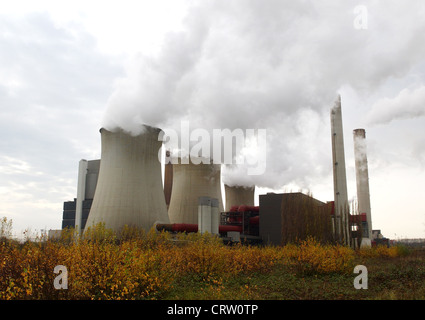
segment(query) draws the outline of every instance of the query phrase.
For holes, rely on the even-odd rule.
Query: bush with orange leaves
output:
[[[406,255],[409,253],[409,249],[402,245],[398,245],[389,247],[381,245],[378,245],[380,246],[369,248],[365,247],[357,250],[356,253],[359,258],[393,258],[401,256]]]
[[[293,267],[296,273],[306,275],[313,274],[345,273],[352,272],[354,266],[353,265],[355,255],[353,249],[340,245],[323,245],[313,238],[308,238],[307,240],[301,241],[298,245],[292,244],[286,245],[283,249],[283,258],[286,264]]]
[[[179,280],[191,279],[202,286],[206,297],[211,294],[217,297],[223,297],[224,282],[232,277],[245,276],[249,277],[254,273],[267,273],[277,266],[290,267],[299,275],[339,273],[352,273],[355,258],[364,255],[372,255],[392,257],[400,254],[400,249],[380,248],[355,251],[347,247],[338,245],[324,245],[312,238],[282,247],[237,245],[227,246],[216,236],[200,233],[172,235],[168,233],[146,232],[126,227],[118,236],[100,224],[87,230],[82,238],[75,238],[72,230],[64,233],[62,239],[55,241],[43,239],[21,243],[6,239],[0,240],[0,299],[162,299]],[[56,265],[65,265],[68,271],[68,290],[56,290],[53,285],[56,275],[53,271]],[[243,290],[248,297],[251,289],[249,286]]]

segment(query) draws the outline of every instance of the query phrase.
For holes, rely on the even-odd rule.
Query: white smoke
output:
[[[368,122],[371,124],[383,124],[388,123],[394,120],[403,119],[409,119],[417,117],[425,116],[425,84],[415,89],[406,88],[399,92],[397,96],[393,98],[384,98],[378,101],[373,105],[371,110],[368,115]]]
[[[210,132],[215,128],[267,129],[267,167],[264,175],[247,177],[244,173],[246,168],[226,168],[226,182],[277,188],[294,182],[307,189],[314,180],[331,175],[329,112],[343,84],[365,94],[372,92],[390,77],[403,75],[424,56],[425,48],[422,40],[425,23],[421,16],[424,6],[420,0],[405,6],[394,0],[383,3],[373,2],[367,5],[369,14],[367,30],[356,30],[353,26],[353,11],[358,1],[284,1],[278,0],[222,1],[197,1],[189,10],[182,31],[169,33],[164,39],[163,48],[157,56],[138,55],[129,66],[127,77],[119,80],[109,100],[103,124],[106,128],[121,127],[136,133],[141,123],[166,129],[178,130],[183,119],[189,121],[192,128],[203,128]]]
[[[354,135],[354,144],[355,152],[354,154],[356,162],[356,167],[357,165],[358,170],[363,171],[368,170],[367,159],[367,148],[366,139],[360,136]]]

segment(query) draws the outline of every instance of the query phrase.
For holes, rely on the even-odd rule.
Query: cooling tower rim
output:
[[[145,134],[146,132],[151,133],[155,133],[159,135],[162,131],[162,134],[164,131],[160,128],[144,124],[140,125],[141,132],[135,135],[131,132],[124,129],[120,127],[116,127],[113,129],[106,129],[105,127],[101,127],[99,130],[100,133],[104,132],[113,133],[123,133],[129,135],[133,137],[137,137]]]
[[[246,185],[235,183],[234,184],[224,183],[225,187],[234,188],[238,188],[248,190],[254,190],[256,186],[254,185]]]
[[[199,165],[211,166],[217,168],[221,168],[221,164],[217,164],[213,162],[213,159],[207,157],[203,157],[189,156],[191,157],[186,156],[182,157],[178,155],[174,156],[170,153],[169,158],[170,159],[172,164],[177,166],[184,165],[188,165],[188,164],[196,166]],[[192,160],[196,160],[195,162]],[[185,162],[188,161],[188,163]]]
[[[365,139],[366,137],[366,130],[362,128],[358,128],[360,129],[354,129],[353,131],[353,135],[358,138],[362,138]]]

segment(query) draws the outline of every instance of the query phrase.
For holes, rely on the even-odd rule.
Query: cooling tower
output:
[[[355,163],[358,205],[358,211],[360,214],[365,213],[366,215],[366,230],[363,230],[363,237],[368,239],[368,242],[370,242],[372,238],[372,226],[371,213],[370,200],[369,185],[368,168],[366,146],[366,134],[364,129],[357,129],[353,131]],[[364,242],[362,239],[362,244]]]
[[[255,186],[253,187],[235,186],[231,186],[225,185],[225,199],[226,207],[225,212],[229,212],[232,206],[239,206],[241,205],[254,206],[254,198]]]
[[[349,210],[347,190],[346,172],[344,148],[343,129],[341,105],[341,97],[339,96],[335,103],[334,107],[331,110],[330,119],[331,117],[332,148],[333,169],[334,187],[335,212],[334,223],[335,232],[337,239],[346,243],[349,244],[349,231],[348,218]]]
[[[105,223],[105,227],[117,231],[126,225],[130,226],[141,227],[147,231],[158,221],[169,222],[162,184],[161,165],[157,155],[163,142],[157,140],[161,129],[145,126],[143,133],[133,136],[122,131],[112,132],[101,128],[101,161],[97,185],[93,202],[86,226],[91,226],[100,222]]]
[[[223,208],[221,192],[221,165],[213,164],[205,164],[203,163],[195,164],[190,161],[187,165],[180,162],[177,164],[173,164],[173,185],[170,203],[168,212],[171,223],[181,223],[198,224],[198,198],[205,197],[215,198],[219,200],[219,211],[222,212]]]

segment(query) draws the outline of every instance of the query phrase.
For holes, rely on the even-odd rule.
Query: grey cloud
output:
[[[267,128],[269,132],[266,174],[255,181],[265,186],[288,183],[295,180],[307,183],[309,176],[330,174],[330,170],[325,170],[329,155],[314,149],[319,140],[324,143],[328,136],[327,127],[321,124],[328,119],[328,111],[340,88],[345,85],[365,93],[373,92],[390,77],[404,75],[421,60],[425,50],[424,45],[418,45],[411,55],[412,44],[422,37],[417,24],[425,24],[417,15],[424,7],[419,1],[406,8],[392,1],[385,5],[374,2],[367,2],[370,30],[358,31],[353,26],[355,1],[341,3],[334,1],[304,1],[295,3],[288,1],[235,1],[231,3],[219,1],[207,1],[192,8],[187,15],[185,30],[168,34],[164,40],[163,50],[155,57],[140,56],[134,63],[134,68],[118,84],[110,98],[104,124],[108,127],[108,119],[113,119],[113,125],[133,129],[142,123],[163,127],[178,127],[181,119],[188,119],[192,126],[211,130],[215,128]],[[311,110],[311,125],[316,127],[316,136],[302,136],[309,128],[302,122],[303,114],[300,110]],[[290,148],[294,140],[300,144],[296,148]],[[274,160],[277,154],[282,155],[279,161]]]
[[[105,56],[97,51],[95,39],[75,24],[72,29],[56,26],[48,14],[35,13],[26,16],[16,17],[1,15],[0,20],[0,135],[0,158],[2,162],[0,166],[0,198],[2,202],[1,216],[13,214],[19,228],[28,224],[37,225],[38,217],[51,215],[49,220],[59,224],[62,202],[76,196],[70,191],[76,188],[76,171],[78,160],[95,154],[100,149],[98,131],[104,107],[114,80],[122,71],[115,58]],[[19,172],[19,164],[25,164],[22,168]],[[87,153],[85,148],[89,148],[91,154]],[[28,206],[34,209],[28,212]]]

